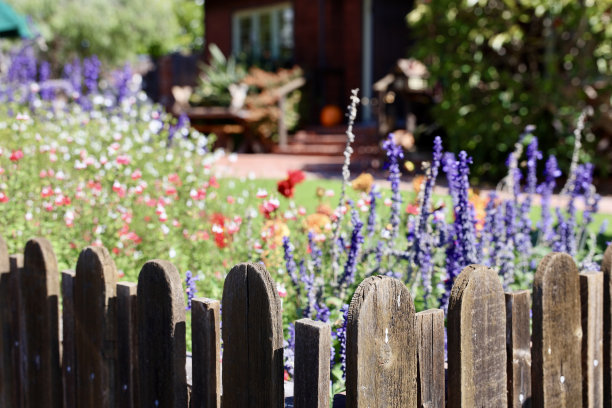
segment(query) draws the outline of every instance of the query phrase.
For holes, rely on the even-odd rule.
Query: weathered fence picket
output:
[[[117,287],[117,337],[116,394],[116,404],[117,408],[134,408],[139,406],[138,403],[139,389],[138,384],[138,348],[137,305],[137,284],[132,282],[118,282]]]
[[[374,276],[366,279],[359,285],[351,302],[348,313],[346,341],[346,376],[347,406],[360,408],[373,407],[415,407],[417,400],[417,389],[416,378],[417,368],[415,318],[415,308],[410,293],[405,284],[396,279],[384,276]]]
[[[604,277],[604,283],[603,287],[604,291],[603,310],[603,333],[604,337],[603,352],[603,383],[604,407],[608,408],[612,406],[612,281],[611,277],[612,273],[612,245],[609,245],[604,254],[601,267]]]
[[[192,320],[192,355],[193,379],[191,408],[220,408],[221,404],[221,357],[220,334],[220,303],[215,300],[203,298],[193,298],[191,302]]]
[[[538,266],[535,276],[533,294],[532,371],[532,408],[554,407],[565,408],[578,407],[582,405],[582,389],[581,360],[582,332],[580,310],[580,287],[578,270],[574,261],[569,255],[562,253],[553,253],[545,256]]]
[[[77,394],[76,387],[76,367],[75,310],[74,299],[75,271],[68,270],[62,272],[61,288],[62,292],[62,321],[63,319],[62,330],[63,337],[62,344],[62,366],[63,388],[64,408],[76,408],[76,398]]]
[[[169,262],[161,260],[154,260],[146,263],[139,274],[137,291],[138,317],[139,385],[140,392],[139,399],[141,407],[178,408],[186,408],[188,404],[186,374],[186,336],[184,296],[181,279],[177,269]]]
[[[22,338],[25,355],[25,362],[23,366],[24,392],[24,408],[60,408],[62,404],[62,389],[60,361],[59,328],[59,300],[60,292],[59,275],[56,258],[49,241],[43,238],[36,238],[27,242],[24,253],[24,269],[21,279],[21,292],[23,296],[24,319],[23,332],[26,336]]]
[[[418,363],[417,372],[418,407],[437,408],[445,408],[445,377],[444,334],[444,312],[440,309],[430,309],[416,314],[417,356]]]
[[[117,272],[114,262],[105,247],[88,247],[81,252],[77,262],[74,289],[74,317],[76,356],[78,362],[77,383],[77,407],[110,408],[115,407],[115,371],[117,338],[116,327],[116,290]]]
[[[247,263],[235,266],[226,277],[224,285],[222,302],[223,312],[223,324],[222,335],[224,347],[222,377],[223,391],[222,408],[280,408],[284,406],[283,370],[283,337],[280,301],[275,284],[267,270],[262,265]]]
[[[190,400],[186,377],[185,301],[180,274],[170,262],[156,260],[145,263],[136,283],[116,282],[117,272],[107,249],[91,246],[80,253],[75,272],[65,271],[61,273],[61,323],[60,327],[60,283],[56,260],[49,242],[41,238],[28,241],[23,255],[9,256],[4,241],[0,240],[0,406],[14,408],[62,407],[275,408],[284,407],[283,374],[283,341],[280,299],[271,275],[261,264],[239,264],[226,277],[222,301],[200,298],[192,299],[193,386]],[[610,282],[612,246],[606,251],[601,272],[579,273],[571,256],[557,252],[544,257],[537,270],[532,291],[504,293],[497,273],[482,265],[467,266],[457,278],[451,292],[448,313],[448,376],[445,380],[444,357],[444,312],[438,309],[415,313],[413,299],[404,283],[384,275],[367,278],[357,288],[348,312],[346,347],[346,395],[334,395],[334,406],[431,408],[482,407],[607,407],[610,400],[609,368],[610,358]],[[329,407],[331,325],[304,319],[295,322],[296,334],[294,390],[294,408]],[[223,331],[220,324],[221,304],[223,308]],[[530,345],[529,324],[534,324]],[[530,321],[530,297],[534,316]],[[221,337],[224,348],[221,362]]]
[[[301,319],[295,322],[294,388],[294,408],[329,408],[330,392],[330,364],[331,342],[331,328],[329,324],[308,319]]]
[[[603,354],[603,328],[601,324],[603,320],[603,272],[580,273],[580,282],[581,313],[582,335],[582,369],[583,391],[583,408],[603,407],[603,366],[602,362]]]
[[[488,407],[493,408],[507,407],[506,344],[506,326],[504,292],[497,273],[488,267],[477,265],[469,265],[457,277],[451,293],[448,311],[448,408]]]
[[[530,338],[530,307],[531,295],[529,291],[524,290],[519,292],[505,293],[506,309],[506,334],[507,368],[508,399],[509,407],[514,408],[527,408],[531,406],[531,361]]]

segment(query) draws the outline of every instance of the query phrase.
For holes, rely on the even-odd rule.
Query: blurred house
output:
[[[216,43],[226,55],[233,54],[249,62],[266,68],[299,65],[306,73],[307,85],[304,89],[304,99],[309,110],[306,121],[311,124],[318,123],[320,109],[326,105],[336,105],[344,109],[348,102],[351,88],[360,88],[364,104],[361,110],[361,120],[366,123],[373,119],[372,109],[373,83],[388,73],[399,59],[406,56],[411,37],[404,18],[413,6],[413,0],[294,0],[290,1],[266,0],[205,0],[205,40],[207,44]]]

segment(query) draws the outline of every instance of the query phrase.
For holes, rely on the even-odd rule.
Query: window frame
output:
[[[261,35],[260,30],[260,23],[263,15],[267,14],[270,15],[271,40],[270,49],[271,54],[270,59],[277,62],[281,57],[281,53],[282,45],[280,35],[282,31],[282,13],[289,9],[294,13],[292,2],[281,2],[263,6],[253,7],[237,10],[232,15],[232,54],[239,57],[243,51],[241,48],[241,41],[242,35],[240,22],[246,18],[250,18],[250,28],[249,39],[252,46],[252,55],[248,56],[257,59],[262,59],[262,45],[260,42]],[[293,13],[292,30],[292,50],[294,46],[294,19],[295,15]]]

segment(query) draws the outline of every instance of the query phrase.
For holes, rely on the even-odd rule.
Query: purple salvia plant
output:
[[[449,194],[452,199],[453,205],[456,205],[458,198],[457,196],[458,192],[458,186],[456,186],[456,176],[457,164],[456,159],[454,154],[450,152],[446,152],[442,158],[442,168],[446,175],[448,184]]]
[[[192,272],[188,270],[187,272],[186,270],[186,276],[185,281],[186,285],[187,303],[186,310],[191,310],[192,300],[195,296],[197,289],[196,284],[197,278],[193,276]]]
[[[351,221],[353,225],[353,230],[351,236],[351,242],[344,268],[344,272],[341,278],[340,286],[346,285],[350,285],[354,282],[355,278],[359,253],[364,240],[362,232],[363,224],[359,217],[357,210],[353,209],[352,214]]]
[[[318,246],[314,240],[314,235],[312,231],[308,231],[308,247],[310,252],[311,258],[315,271],[320,272],[322,265],[322,255],[323,257],[322,251]]]
[[[98,79],[100,71],[101,64],[98,58],[95,55],[89,58],[85,58],[83,61],[83,70],[84,82],[86,90],[88,95],[97,93],[98,89]]]
[[[339,343],[340,347],[340,360],[342,375],[343,380],[346,380],[346,333],[348,317],[349,305],[346,304],[341,307],[340,311],[342,315],[342,326],[336,329],[336,337]]]
[[[284,359],[284,368],[291,377],[294,373],[294,367],[295,345],[295,328],[294,323],[289,323],[288,328],[288,339],[284,341],[284,351],[283,355]]]
[[[63,74],[65,79],[68,80],[72,87],[72,89],[75,94],[74,96],[78,97],[81,93],[82,79],[82,73],[81,64],[80,60],[75,58],[72,63],[69,63],[64,66],[64,70]]]
[[[377,199],[381,197],[380,193],[378,190],[376,185],[373,185],[369,193],[370,204],[367,223],[367,227],[366,229],[368,237],[371,237],[374,233],[376,229],[376,209]]]
[[[400,171],[400,161],[404,158],[402,147],[394,142],[394,134],[390,134],[387,139],[383,142],[383,148],[386,152],[387,160],[385,163],[385,169],[388,169],[389,173],[388,179],[391,183],[392,199],[390,219],[391,231],[390,235],[391,243],[397,237],[399,229],[400,219],[400,215],[402,200],[399,188],[401,172]]]
[[[51,70],[50,65],[47,61],[43,61],[40,65],[39,70],[39,81],[41,85],[40,91],[40,95],[42,100],[49,101],[53,100],[54,96],[54,92],[53,88],[44,83],[49,80],[51,75]]]
[[[297,272],[297,266],[293,254],[293,247],[288,236],[283,236],[283,245],[285,265],[288,273],[299,297],[300,289]]]
[[[307,318],[311,318],[315,303],[315,280],[314,273],[307,273],[304,260],[301,260],[299,270],[300,268],[300,279],[303,284],[307,299],[307,304],[303,311],[303,317]]]
[[[541,219],[537,224],[544,242],[551,242],[554,236],[553,227],[553,221],[551,209],[551,199],[556,183],[556,179],[561,176],[561,172],[558,167],[556,157],[551,155],[546,162],[544,173],[544,182],[537,187],[537,192],[541,197]]]

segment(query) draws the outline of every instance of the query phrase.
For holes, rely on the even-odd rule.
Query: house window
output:
[[[232,30],[233,40],[233,54],[248,62],[285,64],[292,62],[294,45],[293,36],[293,26],[294,14],[293,9],[288,2],[270,6],[246,9],[236,12],[233,16],[233,26]]]

